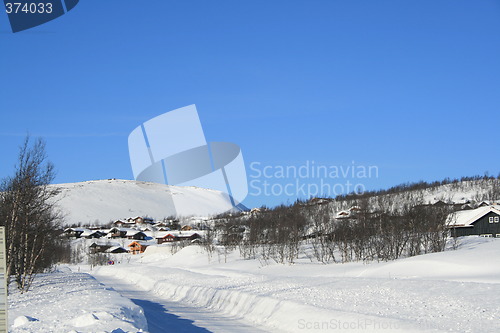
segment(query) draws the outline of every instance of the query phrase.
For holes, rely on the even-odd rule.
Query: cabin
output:
[[[190,232],[186,233],[180,233],[177,237],[179,242],[180,241],[186,240],[190,241],[194,241],[201,238],[201,237],[198,233],[194,232]]]
[[[111,253],[115,254],[122,253],[127,253],[128,251],[122,247],[120,246],[113,246],[111,247],[104,252],[107,253]]]
[[[170,232],[163,235],[156,236],[157,244],[162,244],[167,242],[188,241],[193,241],[201,238],[201,237],[198,233],[194,232]]]
[[[120,228],[114,227],[109,230],[108,235],[107,237],[110,238],[114,239],[119,238],[124,238],[138,240],[145,240],[148,236],[143,232],[139,230],[127,228]]]
[[[361,210],[361,207],[357,206],[354,206],[350,207],[348,211],[351,212],[355,212],[353,213],[360,212],[361,212],[362,208]]]
[[[139,230],[144,232],[145,231],[155,231],[158,229],[152,225],[146,224],[144,224],[139,227],[136,229],[140,229]]]
[[[110,242],[103,243],[97,242],[93,242],[89,247],[89,251],[91,254],[102,253],[122,253],[120,249],[115,249],[120,247],[118,243]]]
[[[493,204],[489,201],[484,201],[480,202],[477,206],[478,208],[483,207],[487,207],[492,205]]]
[[[128,245],[129,249],[129,252],[132,254],[139,254],[144,252],[148,245],[139,243],[140,242],[134,241]]]
[[[137,217],[128,218],[127,221],[128,223],[133,224],[140,224],[144,223],[144,218],[139,216],[135,216]]]
[[[119,227],[119,228],[124,226],[128,223],[122,220],[117,220],[115,221],[111,224],[115,227]]]
[[[96,238],[100,238],[104,236],[106,234],[98,230],[93,230],[85,229],[80,235],[81,238],[92,239]]]
[[[83,228],[68,228],[64,230],[64,234],[66,237],[75,238],[86,238],[88,239],[99,238],[105,235],[105,233],[104,233],[99,230],[95,230]]]
[[[110,229],[107,235],[108,238],[124,238],[127,232],[127,229],[115,227]]]
[[[176,241],[176,236],[170,233],[167,234],[163,236],[159,237],[156,238],[157,242],[157,244],[162,244],[166,242],[172,242]]]
[[[66,237],[75,238],[80,238],[80,237],[83,233],[86,230],[82,228],[66,228],[63,233]]]
[[[350,217],[350,212],[348,211],[341,211],[337,213],[336,216],[337,219],[346,218]]]
[[[137,225],[146,224],[154,224],[154,220],[152,219],[153,218],[136,216],[137,217],[132,217],[130,218],[117,220],[113,222],[113,226],[116,227],[132,227]]]
[[[447,219],[447,224],[452,237],[475,235],[486,237],[491,237],[500,238],[500,205],[491,205],[489,206],[483,206],[473,209],[458,211],[449,215]]]
[[[167,223],[163,222],[158,222],[154,224],[154,228],[155,226],[156,230],[161,231],[170,231],[170,228],[169,228]]]
[[[318,205],[327,204],[330,200],[326,198],[324,198],[314,197],[309,200],[309,203],[312,205]]]
[[[138,230],[132,229],[128,229],[125,235],[125,237],[129,239],[140,240],[145,240],[147,236],[144,232]]]
[[[440,200],[436,201],[433,205],[433,206],[438,207],[444,207],[448,206],[448,204],[442,200]]]
[[[470,210],[475,209],[469,204],[465,204],[460,206],[460,210]]]
[[[92,254],[100,253],[104,253],[107,250],[113,246],[114,245],[108,244],[102,244],[93,242],[89,247],[89,252]]]
[[[259,208],[252,208],[248,213],[251,215],[257,215],[261,213],[261,209]]]

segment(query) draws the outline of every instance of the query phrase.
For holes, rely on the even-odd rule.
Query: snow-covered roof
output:
[[[458,211],[449,215],[447,219],[447,223],[449,226],[460,227],[468,227],[472,225],[472,223],[476,221],[488,213],[493,212],[500,215],[500,205],[492,205],[490,206],[485,206],[477,208],[472,210],[468,210]]]
[[[348,211],[343,211],[345,210],[337,212],[336,217],[337,218],[347,217],[350,216],[350,212]]]
[[[130,228],[125,228],[113,227],[115,228],[111,228],[110,231],[111,232],[115,231],[124,232],[126,233],[126,236],[132,236],[142,231],[139,230]]]
[[[164,231],[162,232],[157,232],[155,236],[155,238],[162,238],[173,232],[171,231]]]
[[[127,229],[126,232],[126,236],[133,236],[139,233],[142,233],[142,231],[134,229]]]
[[[67,232],[72,231],[84,232],[87,229],[79,227],[74,228],[70,227],[71,228],[67,228],[63,231]]]
[[[157,230],[155,229],[157,228],[152,225],[145,225],[140,227],[139,226],[139,230],[144,231],[142,232],[147,231],[152,231]]]
[[[83,229],[83,231],[81,235],[79,236],[83,237],[87,237],[92,235],[96,233],[100,233],[100,231],[98,230]]]
[[[200,232],[198,231],[167,231],[165,232],[159,232],[156,234],[156,238],[163,238],[167,236],[167,235],[171,235],[175,237],[190,237],[194,235],[195,234],[200,234]]]
[[[459,198],[461,199],[457,199],[453,200],[453,203],[456,204],[467,204],[471,202],[471,200],[466,198]]]
[[[127,250],[120,246],[115,246],[111,247],[109,249],[105,250],[105,253],[112,253],[117,250],[123,251],[124,252],[128,252]]]
[[[93,242],[90,246],[94,245],[95,243],[95,246],[111,246],[109,247],[116,246],[120,246],[120,244],[116,242],[105,242],[95,241],[97,242]]]

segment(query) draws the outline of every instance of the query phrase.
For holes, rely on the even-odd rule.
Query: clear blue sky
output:
[[[133,179],[126,142],[129,132],[146,120],[170,110],[191,104],[197,105],[207,140],[233,142],[240,145],[250,174],[250,163],[259,162],[261,166],[300,166],[310,161],[327,166],[370,165],[378,166],[378,177],[362,180],[366,188],[379,189],[409,181],[434,180],[488,172],[495,175],[500,171],[499,137],[500,91],[500,1],[421,0],[413,1],[256,0],[252,1],[151,1],[83,1],[66,15],[39,27],[15,34],[11,34],[6,14],[0,14],[0,110],[1,114],[0,147],[1,153],[0,176],[11,174],[18,147],[26,132],[46,138],[49,156],[58,169],[57,182],[72,182],[109,178]],[[250,195],[244,203],[248,206],[271,205],[296,199],[283,194],[278,196]],[[294,179],[268,179],[282,185]],[[300,180],[315,183],[319,179]]]

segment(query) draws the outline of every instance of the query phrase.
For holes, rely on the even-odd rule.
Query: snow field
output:
[[[84,273],[72,273],[68,268],[57,272],[38,275],[35,279],[32,288],[28,293],[20,294],[15,286],[11,284],[9,299],[9,333],[23,332],[111,332],[115,333],[147,331],[147,323],[141,308],[109,288],[105,287],[88,274]]]
[[[131,286],[145,290],[165,299],[221,312],[235,318],[240,318],[275,332],[294,332],[347,330],[351,332],[394,331],[416,332],[437,331],[468,332],[500,332],[500,264],[496,259],[500,250],[500,240],[471,237],[462,240],[459,250],[419,256],[390,262],[365,264],[357,263],[323,265],[300,259],[295,265],[282,265],[272,264],[264,266],[257,260],[241,260],[236,252],[219,261],[214,255],[209,263],[207,254],[199,246],[191,246],[183,249],[174,255],[169,254],[166,246],[162,257],[158,248],[150,257],[147,252],[132,263],[99,268],[95,273],[126,280]]]

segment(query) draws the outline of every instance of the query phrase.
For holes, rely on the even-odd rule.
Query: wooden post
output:
[[[0,333],[8,333],[8,310],[7,285],[6,266],[5,231],[5,227],[0,227]]]

